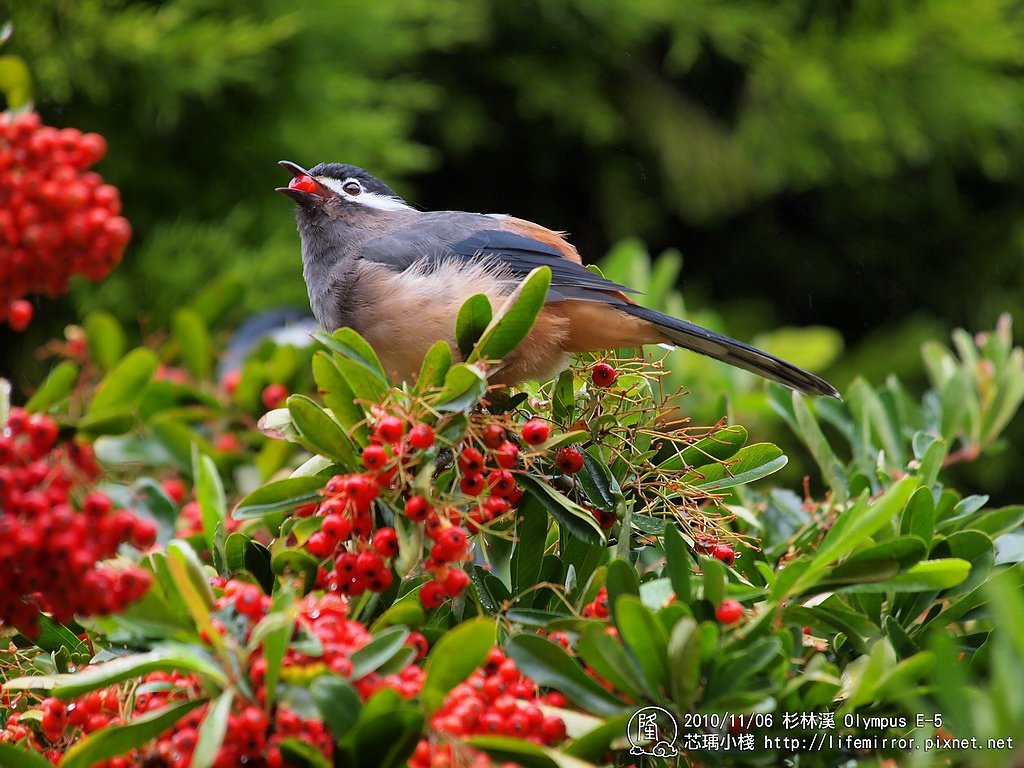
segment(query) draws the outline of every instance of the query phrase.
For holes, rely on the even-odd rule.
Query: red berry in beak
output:
[[[316,194],[318,187],[317,182],[311,177],[306,175],[293,178],[289,183],[289,188],[298,190],[304,192]]]

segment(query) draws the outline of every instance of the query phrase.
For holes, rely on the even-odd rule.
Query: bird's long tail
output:
[[[839,394],[833,386],[819,377],[745,343],[686,321],[633,304],[627,304],[615,307],[634,317],[654,324],[671,343],[749,371],[803,393],[840,398]]]

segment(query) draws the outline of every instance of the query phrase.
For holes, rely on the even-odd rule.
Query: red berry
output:
[[[716,618],[720,623],[728,625],[738,622],[743,617],[743,607],[737,600],[731,599],[727,599],[718,605],[716,609]]]
[[[415,522],[421,522],[427,518],[431,511],[429,504],[425,498],[417,495],[418,496],[412,496],[405,502],[405,513],[408,518]]]
[[[494,454],[495,460],[499,467],[506,469],[511,469],[515,467],[518,462],[519,449],[515,444],[509,441],[504,441],[499,445]]]
[[[423,584],[419,592],[419,598],[422,605],[425,609],[430,610],[434,609],[441,605],[445,598],[445,594],[444,589],[441,584],[435,581],[431,581]]]
[[[523,426],[521,432],[522,437],[525,442],[531,445],[538,445],[543,443],[548,440],[550,433],[550,428],[546,423],[538,419],[533,419],[526,422]]]
[[[555,463],[562,472],[566,474],[574,474],[580,471],[584,465],[584,457],[580,450],[573,446],[568,446],[557,449],[555,453]]]
[[[712,554],[714,558],[719,560],[728,566],[732,566],[736,556],[734,551],[729,545],[716,545],[712,551]]]
[[[318,193],[320,186],[313,178],[307,175],[302,175],[292,179],[289,183],[289,188],[313,194]]]
[[[434,431],[430,426],[422,424],[417,424],[410,430],[408,440],[410,446],[418,450],[425,450],[433,446],[435,439]]]
[[[483,491],[486,486],[486,482],[483,475],[479,473],[471,473],[463,476],[460,482],[460,488],[465,495],[473,496],[477,496]]]
[[[375,431],[378,437],[385,443],[394,443],[401,439],[405,431],[405,426],[401,419],[394,416],[384,416],[376,424]]]
[[[347,540],[351,534],[352,530],[352,523],[348,518],[340,514],[329,514],[324,517],[321,527],[321,532],[331,540],[337,542]]]
[[[591,370],[591,380],[593,384],[599,387],[609,387],[613,385],[617,379],[618,373],[612,366],[606,363],[596,363]]]
[[[505,429],[499,425],[495,424],[488,424],[483,431],[482,438],[485,445],[493,450],[498,448],[505,441]]]
[[[366,469],[373,471],[381,469],[386,463],[388,459],[387,453],[384,447],[380,445],[372,444],[363,449],[362,455],[362,462]]]
[[[8,321],[10,326],[14,331],[19,332],[24,331],[28,326],[31,321],[33,314],[33,307],[27,300],[16,300],[10,303]]]
[[[483,454],[475,448],[468,447],[461,450],[458,460],[459,467],[462,472],[468,474],[478,474],[482,472],[485,466]]]
[[[290,394],[289,390],[283,384],[271,384],[264,388],[261,395],[262,402],[267,409],[275,409],[281,407]]]
[[[184,502],[187,492],[184,484],[179,478],[171,478],[162,482],[161,485],[164,491],[175,503],[180,504]]]
[[[399,552],[399,545],[396,532],[393,528],[385,527],[377,530],[374,534],[372,543],[374,550],[382,556],[388,558],[395,557]]]
[[[442,583],[443,588],[446,595],[453,598],[459,595],[469,583],[469,576],[462,570],[458,568],[450,568]]]

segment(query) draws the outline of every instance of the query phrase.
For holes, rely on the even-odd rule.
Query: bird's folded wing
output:
[[[593,301],[617,304],[625,303],[621,293],[638,293],[632,289],[598,275],[580,264],[566,258],[557,248],[534,238],[499,229],[479,229],[460,219],[464,216],[493,225],[494,219],[473,214],[460,214],[458,218],[429,218],[425,216],[407,229],[371,240],[361,249],[360,258],[383,264],[397,271],[413,268],[428,270],[452,260],[464,260],[468,263],[490,262],[507,274],[523,278],[537,267],[546,266],[552,270],[552,281],[548,301],[574,300]]]

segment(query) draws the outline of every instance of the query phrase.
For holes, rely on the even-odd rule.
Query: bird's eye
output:
[[[350,180],[343,184],[342,188],[345,193],[351,196],[359,195],[363,190],[359,182]]]

